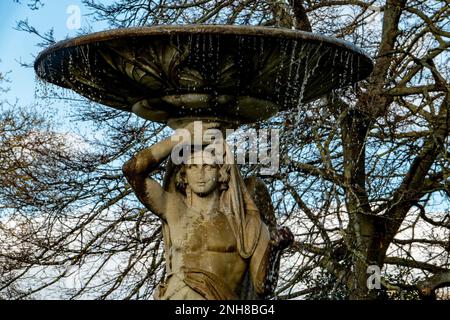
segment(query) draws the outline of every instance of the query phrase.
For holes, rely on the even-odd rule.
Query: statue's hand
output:
[[[271,234],[271,241],[274,247],[279,250],[283,250],[290,246],[291,246],[294,241],[294,236],[288,227],[281,227]]]

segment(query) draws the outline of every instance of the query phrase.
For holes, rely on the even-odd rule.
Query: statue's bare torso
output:
[[[177,287],[179,282],[186,272],[190,270],[202,270],[216,276],[233,291],[237,290],[236,286],[240,283],[245,272],[247,265],[238,252],[237,241],[233,231],[226,216],[216,208],[208,212],[203,212],[187,207],[183,200],[177,194],[169,199],[172,214],[167,214],[167,222],[169,229],[170,239],[171,245],[168,249],[167,256],[169,260],[171,273],[179,275],[176,277],[170,277],[166,287],[169,296],[172,292],[172,287]]]

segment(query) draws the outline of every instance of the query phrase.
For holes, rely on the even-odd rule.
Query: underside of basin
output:
[[[216,118],[231,122],[248,123],[271,117],[279,111],[289,110],[320,97],[334,89],[349,85],[367,77],[372,69],[372,60],[360,50],[348,43],[310,33],[285,29],[243,26],[198,25],[194,26],[166,26],[120,29],[96,33],[57,43],[41,53],[36,60],[35,69],[39,77],[49,82],[74,91],[92,100],[117,109],[133,112],[142,117],[153,121],[166,122],[170,119],[190,117]]]

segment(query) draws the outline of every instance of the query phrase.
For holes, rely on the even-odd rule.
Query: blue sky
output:
[[[88,12],[81,4],[81,0],[45,0],[43,7],[38,10],[31,10],[27,5],[28,0],[21,0],[20,4],[12,0],[0,0],[0,37],[1,41],[0,50],[0,72],[10,71],[9,78],[11,82],[9,86],[10,90],[6,95],[6,99],[12,102],[18,97],[20,105],[28,105],[32,103],[34,99],[35,85],[35,75],[33,69],[21,67],[18,61],[22,61],[28,63],[32,63],[35,57],[42,49],[35,45],[41,41],[38,37],[27,33],[18,31],[14,29],[18,21],[28,19],[29,23],[42,33],[53,28],[56,41],[69,37],[76,36],[78,30],[72,30],[67,27],[67,21],[71,14],[67,12],[69,6],[74,5],[79,6],[82,16],[81,23],[81,27],[86,27],[87,21],[85,16]]]

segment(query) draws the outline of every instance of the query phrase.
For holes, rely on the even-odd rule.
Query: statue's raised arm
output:
[[[149,176],[150,174],[157,169],[162,162],[169,156],[173,148],[178,144],[183,143],[187,136],[176,130],[173,135],[139,152],[124,164],[122,169],[124,174],[139,200],[150,210],[164,220],[166,220],[166,204],[172,195],[164,190],[160,184]],[[192,133],[193,127],[192,122],[184,128]]]
[[[149,209],[155,214],[159,216],[161,219],[166,220],[166,211],[167,201],[179,201],[178,197],[164,190],[160,183],[151,178],[150,174],[157,169],[162,162],[170,155],[174,147],[181,144],[189,144],[193,139],[194,123],[190,122],[181,130],[176,130],[173,135],[139,152],[124,164],[122,169],[124,174],[139,200]],[[203,130],[217,125],[213,123],[205,123]]]
[[[170,153],[173,147],[176,142],[170,138],[168,138],[150,147],[139,152],[124,164],[122,169],[124,174],[139,200],[150,210],[161,218],[165,220],[165,206],[168,195],[158,182],[148,176],[161,164],[161,163]]]

